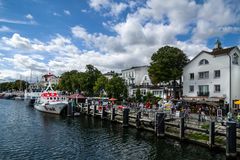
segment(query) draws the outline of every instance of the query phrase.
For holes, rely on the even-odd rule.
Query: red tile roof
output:
[[[210,53],[210,54],[215,56],[224,54],[228,54],[231,50],[235,48],[236,47],[229,47],[231,48],[219,49],[213,49],[213,51],[208,53]]]

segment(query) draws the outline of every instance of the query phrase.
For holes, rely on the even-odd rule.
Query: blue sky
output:
[[[145,65],[149,64],[152,53],[165,45],[170,45],[182,49],[191,59],[202,50],[212,50],[217,37],[221,40],[223,47],[236,46],[240,45],[240,1],[238,0],[168,0],[72,0],[0,0],[0,80],[2,81],[11,79],[28,78],[32,69],[33,76],[37,77],[49,70],[58,75],[66,71],[76,69],[84,72],[86,64],[92,64],[104,73],[113,70],[118,72],[126,68],[137,65]]]

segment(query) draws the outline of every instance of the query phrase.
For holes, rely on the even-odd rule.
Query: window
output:
[[[141,90],[141,94],[143,95],[146,95],[146,90]]]
[[[199,85],[198,97],[199,96],[209,96],[209,86],[207,85]]]
[[[202,65],[209,64],[208,60],[204,59],[202,59],[199,63],[199,65]]]
[[[209,77],[209,71],[204,71],[206,72],[199,72],[199,79],[208,79]]]
[[[214,73],[214,78],[220,78],[220,70],[215,70]]]
[[[190,73],[190,80],[194,80],[194,73]]]
[[[136,95],[136,90],[133,90],[133,95]]]
[[[238,59],[239,57],[235,52],[232,59],[232,63],[234,64],[238,64]]]
[[[220,92],[220,85],[214,85],[214,92]]]
[[[190,86],[189,87],[189,92],[194,92],[194,86],[192,85]]]
[[[160,91],[153,91],[153,95],[156,96],[160,95]]]
[[[145,75],[144,80],[147,80],[147,76],[146,77]]]

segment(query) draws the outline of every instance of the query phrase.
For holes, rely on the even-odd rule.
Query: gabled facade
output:
[[[59,81],[59,77],[58,77],[51,73],[49,73],[44,75],[43,74],[42,79],[40,83],[44,86],[47,86],[49,81],[50,82],[52,83],[50,84],[57,85]]]
[[[215,101],[224,100],[225,104],[230,106],[230,108],[233,107],[234,100],[240,99],[240,52],[238,47],[232,47],[223,49],[220,42],[218,40],[215,47],[212,52],[202,51],[185,66],[183,72],[183,97],[186,99]]]
[[[136,66],[134,67],[130,67],[132,68],[122,70],[122,77],[125,81],[128,87],[129,96],[132,97],[136,95],[136,92],[138,88],[139,88],[142,95],[145,96],[147,95],[147,92],[149,92],[153,94],[156,97],[165,98],[163,99],[170,98],[173,94],[173,90],[171,85],[162,84],[156,85],[158,86],[153,85],[149,76],[148,71],[149,66]]]

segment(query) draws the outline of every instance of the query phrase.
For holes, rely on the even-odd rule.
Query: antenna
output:
[[[30,69],[30,84],[32,81],[32,69]]]

